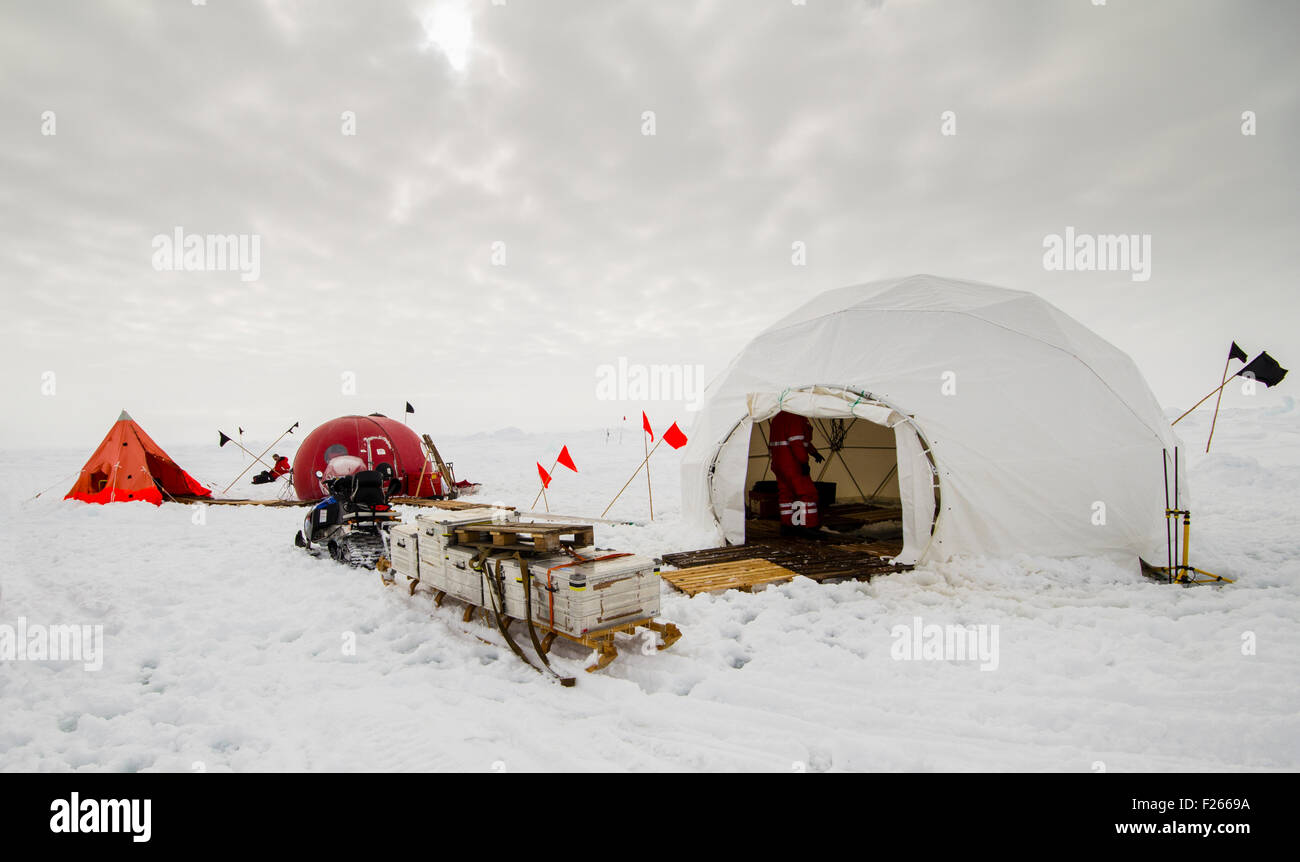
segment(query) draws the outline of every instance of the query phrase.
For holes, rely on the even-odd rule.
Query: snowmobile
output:
[[[318,557],[325,550],[335,561],[353,566],[374,569],[379,560],[387,551],[387,530],[402,519],[389,505],[389,493],[395,482],[395,472],[389,463],[379,463],[375,469],[364,469],[364,462],[352,456],[341,456],[329,462],[325,472],[317,471],[316,475],[327,495],[305,518],[303,527],[295,537],[295,545]]]

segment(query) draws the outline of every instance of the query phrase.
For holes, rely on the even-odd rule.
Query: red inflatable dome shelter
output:
[[[395,474],[395,484],[390,492],[396,496],[432,497],[442,495],[442,482],[435,474],[436,467],[431,463],[417,434],[403,423],[379,414],[343,416],[322,424],[307,435],[298,448],[293,458],[293,477],[295,493],[301,501],[322,499],[326,494],[315,474],[324,471],[329,460],[340,455],[357,456],[365,462],[367,469],[377,469],[381,463],[391,464]]]

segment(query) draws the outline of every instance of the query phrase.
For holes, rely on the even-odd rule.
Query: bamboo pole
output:
[[[657,449],[662,442],[662,437],[649,452],[611,502],[601,514],[602,518],[614,504],[621,495],[630,485],[639,473],[643,466],[647,466],[649,458]]]
[[[545,494],[546,486],[544,482],[541,489],[529,508],[535,507],[539,499],[543,498]],[[556,469],[559,464],[558,456],[549,474],[552,478],[556,473]]]
[[[420,490],[426,470],[429,465],[429,458],[425,455],[422,459],[422,466],[420,475],[413,493],[408,487],[408,494],[415,497],[420,497]]]
[[[1217,416],[1220,408],[1222,396],[1222,387],[1221,385],[1216,402],[1215,409],[1210,432],[1207,439],[1206,454],[1210,451],[1211,444],[1217,422]],[[1225,364],[1222,381],[1225,386],[1228,379],[1227,374],[1232,360],[1231,354]]]
[[[643,433],[643,449],[645,452],[645,458],[644,462],[646,470],[648,495],[649,501],[650,519],[653,523],[654,518],[653,505],[653,498],[649,460],[649,454],[648,441]]]
[[[520,511],[516,513],[522,518],[529,517],[547,519],[569,524],[582,523],[602,524],[620,526],[644,526],[644,522],[624,520],[597,518],[583,515],[571,515],[559,513],[532,511]]]
[[[299,423],[295,422],[263,451],[254,462],[248,465],[222,492],[223,495],[248,472],[261,457],[265,455],[286,436],[298,427]]]
[[[226,437],[228,440],[236,445],[246,454],[254,458],[254,463],[261,463],[269,469],[273,469],[272,465],[267,464],[267,463],[243,446],[242,443],[234,439]]]
[[[1170,423],[1171,425],[1175,425],[1193,411],[1210,398],[1221,391],[1231,381],[1241,374],[1240,370],[1223,382],[1223,383]]]

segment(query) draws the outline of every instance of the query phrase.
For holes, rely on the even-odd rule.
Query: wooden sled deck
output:
[[[848,578],[868,580],[877,575],[909,570],[913,566],[893,563],[886,559],[902,552],[900,540],[856,541],[849,537],[840,542],[834,537],[809,539],[780,536],[778,522],[763,520],[746,521],[746,544],[664,555],[662,561],[678,570],[661,572],[663,579],[688,595],[732,589],[750,591],[765,584],[785,582],[800,574],[817,581]],[[834,507],[826,521],[831,529],[851,529],[866,523],[884,522],[901,518],[899,510],[854,505]]]

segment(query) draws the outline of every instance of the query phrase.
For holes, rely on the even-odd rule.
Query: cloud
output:
[[[1209,3],[1194,17],[1175,4],[746,3],[314,4],[269,2],[188,6],[26,4],[10,11],[0,39],[0,334],[11,356],[0,434],[13,443],[83,442],[122,408],[162,415],[157,434],[207,438],[211,416],[236,414],[249,424],[397,407],[417,393],[437,402],[433,431],[601,425],[612,409],[589,398],[596,367],[625,355],[646,362],[697,362],[716,373],[748,338],[820,289],[922,270],[1038,291],[1133,354],[1166,404],[1194,401],[1221,367],[1219,341],[1246,339],[1284,355],[1296,257],[1297,56],[1288,41],[1300,14],[1285,3]],[[1072,224],[1082,231],[1153,234],[1153,279],[1138,289],[1122,274],[1052,274],[1041,269],[1041,239]],[[261,236],[261,280],[242,284],[236,274],[154,272],[149,239],[172,229]],[[59,396],[40,396],[40,373],[59,371]],[[1239,115],[1256,110],[1261,134],[1241,136]],[[356,372],[360,395],[340,394],[341,372]],[[940,135],[941,112],[955,112],[958,134]],[[40,116],[55,111],[58,135],[40,135]],[[793,242],[807,244],[807,266],[791,265]],[[654,112],[656,135],[642,135],[645,112]],[[354,114],[356,135],[342,134],[344,111]]]

